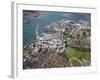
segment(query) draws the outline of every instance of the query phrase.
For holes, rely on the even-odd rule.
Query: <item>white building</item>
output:
[[[63,41],[52,34],[42,33],[37,42],[38,47],[39,46],[42,46],[44,48],[49,48],[47,47],[54,49],[56,49],[56,52],[61,52],[65,50],[65,43],[63,43]]]

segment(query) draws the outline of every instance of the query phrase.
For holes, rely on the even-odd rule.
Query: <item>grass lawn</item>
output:
[[[80,62],[79,62],[76,60],[71,60],[71,62],[73,65],[74,66],[81,66]]]
[[[70,48],[68,52],[67,51],[66,55],[68,58],[73,57],[75,57],[79,59],[84,59],[90,61],[91,59],[91,51],[87,49],[82,49]]]
[[[87,62],[91,62],[91,51],[88,49],[74,48],[69,48],[67,52],[65,50],[62,55],[63,57],[67,57],[70,61],[71,59],[71,63],[69,64],[72,64],[74,66],[81,66],[80,61],[79,63],[79,59],[81,62],[83,59],[89,61]],[[73,58],[74,58],[74,59],[73,60]]]

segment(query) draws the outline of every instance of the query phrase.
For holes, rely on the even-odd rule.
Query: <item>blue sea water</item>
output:
[[[24,15],[24,11],[28,13],[30,11],[28,10],[24,10],[23,13],[23,45],[28,44],[26,43],[30,43],[30,41],[32,41],[36,39],[36,32],[35,34],[36,30],[36,27],[38,24],[39,28],[39,33],[42,33],[44,31],[43,28],[43,27],[48,25],[53,22],[63,20],[72,20],[77,22],[81,20],[86,21],[90,23],[91,23],[91,14],[89,13],[74,13],[64,12],[60,12],[46,11],[42,11],[42,14],[37,17],[34,17],[34,14],[37,14],[35,13],[34,12],[27,15]]]

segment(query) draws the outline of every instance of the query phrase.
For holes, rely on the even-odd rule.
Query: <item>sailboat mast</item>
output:
[[[36,33],[36,39],[39,39],[38,29],[38,25],[37,24]]]

